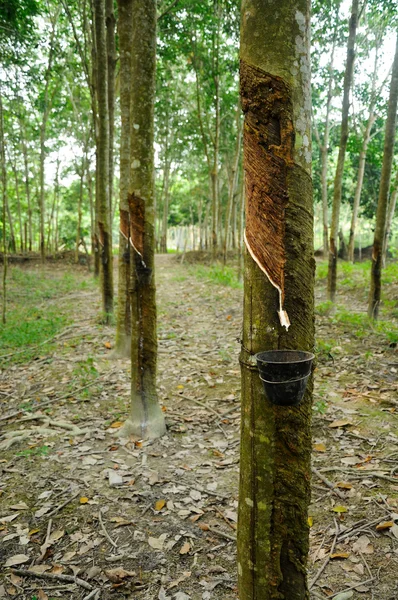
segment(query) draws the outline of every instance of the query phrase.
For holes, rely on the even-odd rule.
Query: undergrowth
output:
[[[206,280],[211,283],[217,284],[234,288],[243,288],[243,283],[239,280],[237,271],[235,268],[227,266],[215,265],[209,267],[204,265],[193,265],[189,266],[189,272],[197,278],[200,279]]]

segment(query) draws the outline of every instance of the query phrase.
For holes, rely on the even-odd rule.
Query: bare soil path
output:
[[[29,361],[5,362],[0,373],[0,565],[0,597],[31,600],[66,599],[222,600],[237,598],[235,545],[238,491],[239,431],[239,346],[242,292],[196,276],[193,266],[178,264],[173,256],[157,256],[157,274],[159,310],[159,394],[168,427],[167,435],[155,442],[119,441],[118,430],[127,415],[129,395],[129,361],[112,358],[114,329],[99,324],[99,301],[92,289],[78,291],[56,300],[59,311],[69,315],[69,324],[49,347],[43,345]],[[395,471],[398,438],[396,350],[372,330],[360,339],[342,323],[333,324],[326,314],[318,318],[320,335],[314,411],[314,487],[310,518],[312,547],[309,568],[315,598],[327,598],[350,587],[345,598],[395,600],[398,596],[397,574],[398,552],[398,475]],[[323,281],[316,292],[321,302],[324,298]],[[357,293],[354,301],[363,307],[363,298]],[[53,267],[48,267],[49,276],[55,276]],[[78,277],[88,277],[82,269]]]

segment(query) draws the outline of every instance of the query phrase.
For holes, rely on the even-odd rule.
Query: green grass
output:
[[[68,306],[59,307],[55,301],[71,293],[90,288],[94,283],[89,279],[83,279],[70,273],[29,270],[13,267],[9,272],[7,284],[7,300],[6,325],[0,324],[0,361],[2,356],[14,353],[14,355],[3,359],[8,362],[22,362],[47,353],[51,350],[51,341],[48,345],[42,343],[52,338],[68,324]]]
[[[210,267],[202,265],[189,266],[190,273],[199,279],[207,280],[208,282],[224,286],[241,289],[243,287],[243,283],[238,278],[236,269],[226,266],[215,265]]]
[[[366,313],[356,313],[339,307],[331,321],[333,323],[342,326],[347,332],[352,334],[361,339],[368,336],[371,333],[378,335],[384,338],[387,343],[396,343],[398,340],[398,325],[391,320],[382,320],[374,321],[369,318]]]

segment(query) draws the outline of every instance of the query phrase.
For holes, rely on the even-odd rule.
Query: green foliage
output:
[[[47,456],[51,452],[51,448],[45,445],[43,445],[43,446],[31,448],[21,451],[17,453],[17,456],[25,457],[29,458],[30,457],[40,456],[41,457]]]

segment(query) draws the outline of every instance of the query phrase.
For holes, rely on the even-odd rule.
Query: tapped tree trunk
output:
[[[97,150],[98,154],[97,177],[98,234],[100,247],[102,274],[101,280],[104,321],[108,323],[113,312],[113,266],[109,185],[109,125],[107,55],[105,17],[105,0],[94,0],[94,11],[96,42],[97,76],[98,120],[98,146]]]
[[[286,349],[312,350],[314,343],[314,299],[313,216],[310,139],[311,103],[309,49],[309,0],[287,0],[283,2],[259,0],[242,0],[240,83],[242,108],[245,115],[244,132],[244,156],[246,207],[243,339],[240,358],[242,377],[242,407],[238,542],[238,584],[240,600],[309,600],[306,566],[309,544],[308,507],[310,500],[311,418],[312,382],[298,408],[272,406],[265,396],[256,366],[255,353],[265,350]]]
[[[131,311],[129,286],[130,288],[130,264],[131,256],[129,238],[129,210],[128,199],[130,175],[130,85],[131,69],[130,52],[132,28],[132,10],[133,0],[118,0],[118,26],[120,61],[120,103],[121,121],[120,144],[120,164],[119,203],[120,220],[119,241],[118,292],[116,341],[115,350],[118,355],[129,357],[131,349]]]
[[[368,316],[373,319],[377,319],[378,317],[381,295],[382,251],[385,240],[386,221],[388,198],[390,186],[392,166],[394,151],[397,106],[398,102],[398,35],[397,35],[395,55],[393,64],[387,118],[385,128],[385,134],[383,160],[376,219],[372,256],[371,279],[368,310]]]
[[[342,191],[343,174],[346,150],[348,138],[348,123],[350,100],[349,96],[352,82],[355,54],[355,43],[358,20],[358,0],[352,0],[351,15],[349,25],[349,33],[347,47],[347,55],[344,79],[343,96],[342,115],[340,141],[339,151],[334,182],[333,198],[332,217],[330,231],[328,276],[328,298],[334,303],[336,294],[337,262],[338,253],[337,248],[337,242],[339,227],[339,219]]]
[[[163,413],[158,402],[156,386],[157,348],[157,332],[155,286],[154,259],[155,234],[154,187],[154,112],[156,57],[156,0],[134,0],[132,14],[131,59],[131,101],[130,124],[130,162],[131,168],[128,200],[129,204],[131,251],[131,265],[130,278],[132,329],[131,340],[131,405],[130,416],[123,428],[123,434],[131,434],[143,438],[155,438],[165,434],[165,425]]]

